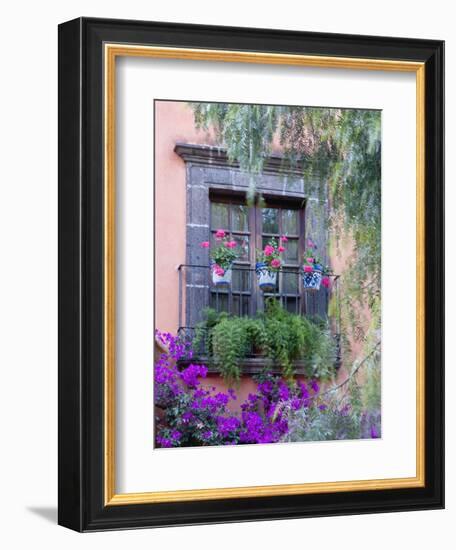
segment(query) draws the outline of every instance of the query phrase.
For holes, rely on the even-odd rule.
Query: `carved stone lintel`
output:
[[[198,164],[232,168],[239,169],[239,163],[230,161],[228,157],[226,149],[209,145],[191,144],[178,142],[175,146],[174,151],[186,162],[190,162],[194,164]],[[301,176],[304,166],[302,162],[297,162],[295,166],[290,166],[282,155],[272,154],[265,160],[263,172],[276,174],[280,173]]]

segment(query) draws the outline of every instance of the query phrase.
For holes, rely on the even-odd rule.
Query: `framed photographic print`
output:
[[[444,44],[438,41],[80,18],[59,26],[59,524],[82,531],[443,508],[443,332],[444,327],[443,218],[443,99]]]

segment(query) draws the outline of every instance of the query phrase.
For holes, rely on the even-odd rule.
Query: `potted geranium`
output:
[[[283,244],[287,240],[285,236],[280,238],[279,243],[273,238],[265,245],[264,249],[258,252],[257,256],[256,271],[259,287],[264,291],[275,289],[277,282],[277,274],[282,265],[281,253],[285,251]]]
[[[331,272],[328,266],[325,266],[316,254],[317,246],[310,238],[308,241],[308,247],[304,255],[302,280],[303,278],[303,286],[305,290],[319,291],[321,285],[328,288],[330,284],[330,280],[329,276]]]
[[[237,245],[236,241],[231,240],[227,232],[222,229],[218,229],[215,234],[215,238],[218,243],[210,251],[212,279],[214,285],[228,285],[231,283],[232,275],[232,263],[236,260],[237,256],[235,249]],[[206,241],[199,244],[202,248],[210,248],[210,243]]]

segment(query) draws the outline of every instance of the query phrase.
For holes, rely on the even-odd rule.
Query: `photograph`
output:
[[[154,99],[154,269],[155,322],[154,331],[154,382],[150,394],[153,399],[155,448],[168,448],[371,439],[382,438],[381,345],[381,218],[382,110],[322,106],[278,105],[161,100]]]

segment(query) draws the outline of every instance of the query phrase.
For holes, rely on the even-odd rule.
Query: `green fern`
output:
[[[285,378],[292,379],[295,373],[295,362],[299,360],[304,362],[306,375],[321,378],[328,378],[334,376],[335,343],[328,326],[323,320],[312,320],[287,312],[275,299],[266,302],[266,312],[259,314],[254,318],[228,316],[228,314],[218,314],[212,310],[206,310],[206,321],[197,326],[194,344],[195,349],[204,344],[211,360],[226,381],[233,383],[240,380],[242,360],[255,349],[265,358],[265,370],[269,369],[274,365],[279,365]]]
[[[245,326],[245,319],[241,318],[223,318],[212,330],[212,346],[214,362],[224,379],[230,383],[234,383],[240,380],[241,373],[240,362],[246,356],[249,346],[249,336]]]

